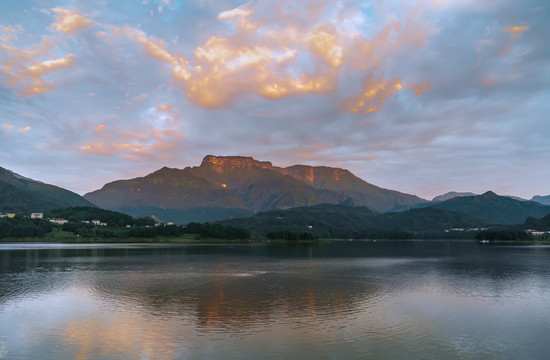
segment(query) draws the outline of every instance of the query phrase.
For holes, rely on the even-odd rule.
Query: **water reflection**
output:
[[[550,350],[543,338],[550,322],[550,309],[545,305],[550,292],[549,248],[484,248],[471,243],[349,243],[345,242],[310,246],[141,246],[32,248],[0,250],[0,357],[75,359],[163,359],[228,357],[243,358],[335,357],[342,358],[491,358],[538,358]]]

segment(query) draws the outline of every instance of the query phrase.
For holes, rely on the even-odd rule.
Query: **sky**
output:
[[[106,182],[142,176],[166,166],[176,168],[199,165],[205,154],[250,156],[283,167],[298,164],[344,168],[372,184],[430,199],[447,191],[492,192],[526,198],[550,193],[550,4],[547,0],[299,1],[166,0],[68,1],[24,0],[16,1],[0,0],[0,166],[37,180],[58,185],[81,194],[101,188]]]

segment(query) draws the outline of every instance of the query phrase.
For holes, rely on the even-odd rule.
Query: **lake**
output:
[[[248,244],[236,245],[173,245],[151,244],[114,245],[25,244],[0,244],[0,359],[547,359],[550,352],[550,246],[484,246],[469,242],[364,242],[354,241],[303,245]]]

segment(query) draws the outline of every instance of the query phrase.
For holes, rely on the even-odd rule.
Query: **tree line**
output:
[[[53,218],[61,218],[69,220],[69,221],[78,223],[85,221],[98,220],[103,223],[107,223],[107,226],[112,227],[141,226],[150,226],[155,224],[155,220],[149,217],[133,218],[132,216],[118,212],[94,207],[80,206],[82,207],[73,207],[57,209],[52,210],[46,213],[44,217]]]
[[[49,221],[40,219],[30,219],[21,215],[17,215],[13,218],[0,218],[0,238],[9,237],[44,237],[45,235],[53,230],[53,226]]]

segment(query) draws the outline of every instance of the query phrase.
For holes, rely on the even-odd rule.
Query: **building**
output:
[[[43,219],[43,213],[31,213],[31,219]]]
[[[16,214],[12,213],[8,213],[6,214],[8,218],[14,218]]]
[[[53,219],[49,219],[50,222],[55,224],[62,225],[67,223],[69,221],[66,219],[59,219],[55,218]]]

